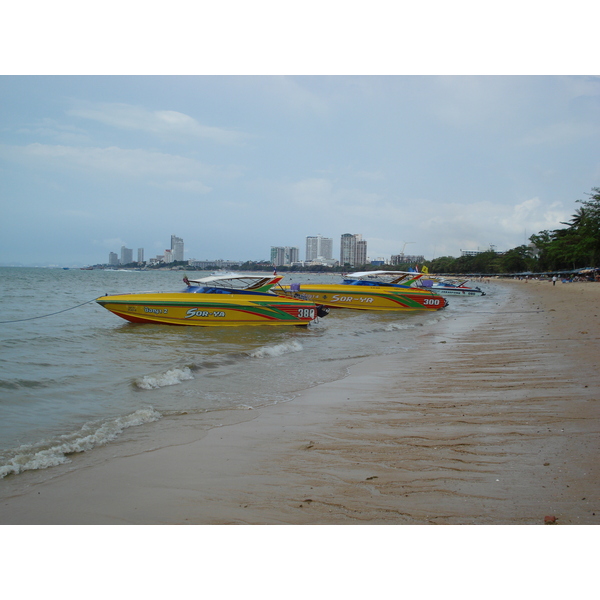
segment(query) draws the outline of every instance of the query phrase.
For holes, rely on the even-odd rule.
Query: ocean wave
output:
[[[174,368],[163,373],[144,376],[134,381],[134,383],[137,388],[147,390],[156,389],[181,383],[182,381],[195,379],[194,378],[189,367],[180,368]]]
[[[292,341],[269,346],[264,346],[250,353],[249,356],[253,358],[267,358],[281,356],[290,353],[303,351],[303,346],[299,341],[295,340]]]
[[[56,442],[42,442],[32,445],[23,445],[14,451],[14,455],[4,464],[0,466],[0,479],[10,474],[17,474],[27,470],[43,469],[71,462],[67,455],[83,452],[105,444],[113,440],[127,428],[159,420],[163,416],[152,408],[138,410],[131,414],[98,424],[91,423],[83,426],[79,432],[60,436]]]
[[[54,380],[43,380],[39,381],[35,380],[16,379],[14,380],[0,380],[0,389],[17,390],[23,388],[30,388],[32,389],[50,387],[54,382],[55,384]]]

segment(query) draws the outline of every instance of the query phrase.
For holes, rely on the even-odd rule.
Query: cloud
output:
[[[568,213],[559,202],[547,203],[536,197],[511,205],[507,205],[485,201],[473,203],[434,203],[427,200],[419,200],[419,209],[415,223],[415,231],[425,238],[437,241],[438,257],[441,251],[445,254],[457,256],[459,250],[484,250],[493,245],[497,251],[504,251],[517,246],[528,243],[529,236],[542,230],[561,228],[560,223],[567,218]]]
[[[371,212],[383,198],[378,194],[355,188],[348,188],[335,185],[333,181],[325,178],[309,178],[281,186],[279,192],[299,209],[306,211],[316,210],[322,219],[324,214],[336,215],[340,219],[347,216],[362,216]]]
[[[530,235],[545,229],[558,229],[569,214],[560,203],[544,201],[537,196],[521,202],[504,204],[487,200],[476,202],[443,202],[422,198],[408,198],[394,197],[357,188],[344,187],[327,178],[312,178],[273,187],[272,194],[286,205],[305,223],[316,218],[317,222],[334,224],[335,230],[323,231],[322,224],[319,228],[323,235],[335,237],[344,232],[361,233],[368,242],[369,257],[388,256],[401,252],[404,242],[414,242],[407,246],[406,254],[424,254],[427,258],[444,254],[458,256],[461,250],[484,250],[493,245],[499,252],[527,243]]]
[[[204,125],[186,114],[171,110],[162,110],[152,111],[140,106],[117,103],[108,104],[97,104],[88,108],[82,108],[67,110],[68,115],[91,120],[122,130],[136,130],[163,137],[176,138],[193,138],[206,139],[224,145],[239,144],[247,137],[244,133],[228,129]]]
[[[525,201],[512,207],[506,207],[507,212],[509,212],[508,216],[500,219],[498,221],[502,229],[507,232],[516,233],[522,233],[524,226],[532,233],[548,229],[556,229],[561,228],[561,222],[566,221],[569,215],[569,211],[565,210],[561,203],[555,202],[547,206],[537,197]]]
[[[18,134],[33,136],[44,138],[52,138],[60,143],[72,145],[75,144],[88,144],[90,141],[88,134],[83,130],[74,126],[60,123],[54,119],[48,118],[43,118],[38,122],[28,127],[22,127],[17,130]]]
[[[101,148],[95,147],[80,147],[34,143],[26,146],[16,146],[0,145],[0,156],[8,160],[14,160],[31,165],[40,165],[55,169],[69,168],[130,177],[154,178],[179,176],[187,180],[194,180],[211,176],[235,176],[235,172],[216,168],[182,156],[139,149],[124,149],[116,147]]]

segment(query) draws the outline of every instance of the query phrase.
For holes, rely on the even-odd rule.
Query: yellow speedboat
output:
[[[184,279],[187,288],[180,292],[148,292],[128,294],[107,295],[97,298],[96,302],[123,319],[136,323],[146,323],[201,326],[232,326],[249,325],[284,326],[293,325],[306,326],[317,318],[327,314],[330,310],[307,300],[277,296],[270,289],[281,280],[283,276],[241,275],[230,273],[193,280]]]
[[[328,307],[386,311],[401,310],[427,310],[434,311],[444,308],[448,304],[446,299],[427,289],[411,287],[411,283],[421,274],[411,274],[417,277],[402,277],[403,285],[396,283],[390,284],[368,278],[381,271],[348,274],[341,284],[295,284],[279,286],[273,290],[277,293],[290,297],[303,298]]]

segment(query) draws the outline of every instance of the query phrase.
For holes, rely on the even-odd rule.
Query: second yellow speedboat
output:
[[[341,284],[328,284],[296,283],[274,288],[275,293],[288,297],[302,298],[331,308],[346,308],[364,310],[395,311],[400,310],[424,310],[435,311],[444,308],[448,303],[446,299],[426,289],[409,287],[379,285],[375,283],[353,279],[347,279]]]

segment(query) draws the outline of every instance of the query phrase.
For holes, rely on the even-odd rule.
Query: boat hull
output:
[[[312,303],[297,299],[279,297],[275,295],[213,294],[165,293],[145,293],[141,294],[130,294],[108,295],[97,298],[96,302],[119,317],[134,323],[148,323],[190,326],[306,326],[318,316],[318,307]]]
[[[430,289],[436,294],[443,296],[482,296],[487,295],[483,291],[475,289],[461,288],[450,288],[438,287],[434,286]]]
[[[357,286],[342,284],[325,284],[321,285],[301,284],[300,288],[287,285],[273,290],[277,293],[291,296],[295,295],[321,305],[333,308],[348,308],[352,309],[389,311],[424,310],[434,311],[444,308],[448,302],[443,298],[430,291],[410,288],[396,289],[390,287],[368,286]]]

